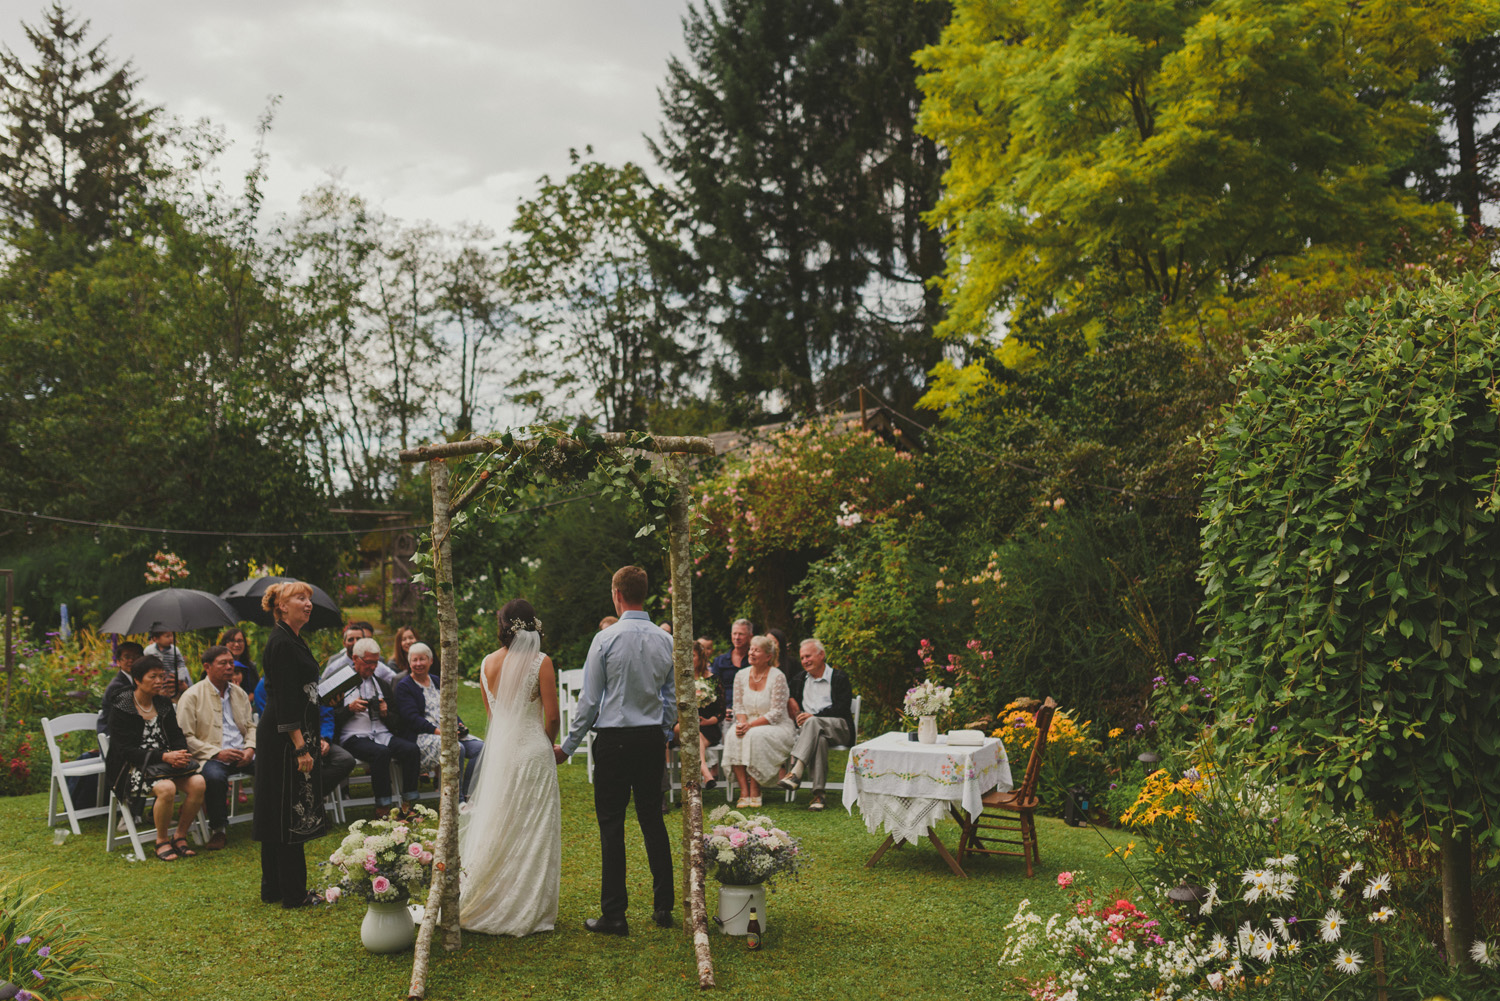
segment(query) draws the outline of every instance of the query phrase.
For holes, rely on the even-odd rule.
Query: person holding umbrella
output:
[[[289,909],[318,904],[323,898],[308,891],[304,844],[326,833],[319,749],[319,709],[316,694],[320,666],[299,634],[313,615],[312,586],[300,581],[276,582],[265,589],[261,605],[276,621],[261,657],[268,703],[257,727],[256,784],[253,835],[261,844],[261,900]]]

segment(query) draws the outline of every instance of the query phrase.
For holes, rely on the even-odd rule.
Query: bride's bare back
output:
[[[559,730],[560,716],[557,695],[557,685],[553,664],[550,657],[544,655],[538,674],[541,707],[544,727],[550,741],[555,741]],[[503,647],[486,656],[481,668],[481,685],[487,717],[491,715],[490,693],[497,689],[509,649]]]

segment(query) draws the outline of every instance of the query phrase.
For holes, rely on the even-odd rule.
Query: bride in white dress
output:
[[[495,935],[523,936],[555,928],[560,887],[560,796],[553,747],[559,724],[556,681],[552,661],[540,652],[539,623],[529,602],[516,598],[500,612],[500,649],[486,657],[480,674],[489,720],[485,746],[471,790],[469,809],[460,824],[461,879],[460,924],[463,930]]]

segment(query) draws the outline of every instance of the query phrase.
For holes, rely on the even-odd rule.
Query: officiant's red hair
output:
[[[271,611],[276,621],[282,620],[282,604],[296,597],[312,597],[312,586],[304,581],[286,581],[267,586],[262,598],[262,610]]]

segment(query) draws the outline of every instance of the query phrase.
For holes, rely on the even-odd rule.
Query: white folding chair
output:
[[[253,809],[242,813],[238,811],[238,796],[245,783],[250,783],[253,791],[253,772],[241,772],[229,776],[229,802],[227,824],[231,826],[238,823],[253,821]]]
[[[365,766],[362,771],[358,768],[345,780],[351,788],[357,783],[369,783],[371,787],[370,796],[344,798],[340,792],[337,800],[336,817],[340,823],[344,822],[345,810],[352,808],[377,805],[373,791],[373,778],[370,772],[371,765],[360,760],[357,764]],[[400,804],[402,800],[402,788],[400,770],[394,758],[389,765],[391,776],[391,793],[394,804]]]
[[[558,672],[558,696],[560,723],[559,733],[564,737],[570,732],[576,713],[578,701],[583,685],[583,668],[566,670]],[[586,756],[587,778],[591,783],[593,778],[592,731],[583,740],[583,749]],[[566,760],[571,764],[573,754]]]
[[[143,846],[147,842],[151,843],[154,851],[156,834],[154,826],[148,827],[144,833],[138,827],[132,806],[127,802],[122,804],[111,788],[109,795],[106,819],[106,853],[113,852],[117,845],[129,843],[138,860],[145,861],[148,856]],[[206,813],[201,807],[189,831],[197,844],[202,845],[209,838]],[[101,754],[107,758],[109,742],[108,734],[99,733],[98,738]],[[117,832],[117,827],[122,822],[127,831],[122,835]]]
[[[105,765],[103,757],[63,760],[58,738],[72,732],[85,731],[96,732],[98,713],[71,713],[54,718],[43,717],[41,724],[51,760],[51,774],[49,785],[48,826],[53,827],[65,817],[74,835],[80,834],[79,820],[104,815],[109,811],[104,799],[104,779]],[[68,779],[81,777],[88,775],[97,775],[95,805],[78,808],[74,803],[67,783]],[[59,798],[63,807],[62,813],[57,810]]]
[[[851,703],[851,712],[855,734],[854,741],[857,741],[862,700],[861,696],[855,696]],[[844,781],[829,781],[825,787],[825,791],[837,791],[842,793],[845,787]],[[797,790],[786,790],[786,803],[794,803]],[[836,750],[846,751],[850,749],[852,745],[830,745],[829,749],[830,753]]]

